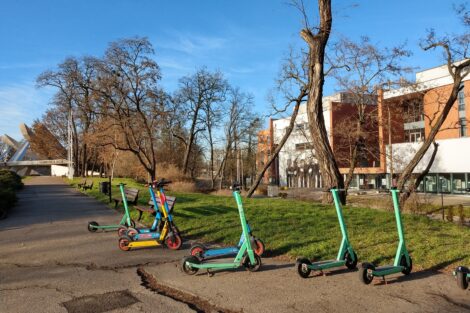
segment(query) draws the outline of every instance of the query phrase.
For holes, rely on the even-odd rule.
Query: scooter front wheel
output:
[[[355,252],[354,251],[352,256],[347,250],[344,256],[345,264],[345,265],[348,269],[353,270],[357,268],[357,263],[358,261],[357,256]]]
[[[126,237],[121,237],[119,240],[119,248],[123,251],[128,251],[130,250],[129,243],[131,242],[130,238]]]
[[[181,237],[177,234],[174,234],[169,236],[165,239],[165,243],[168,248],[172,250],[176,250],[180,249],[182,245],[182,241]]]
[[[92,221],[88,223],[88,231],[92,232],[96,232],[98,229],[99,224],[95,221]]]
[[[183,258],[181,264],[181,268],[183,272],[189,275],[193,275],[197,273],[199,269],[194,267],[192,267],[188,264],[186,263],[199,264],[200,264],[200,262],[198,258],[194,256],[188,256]]]
[[[133,238],[137,233],[138,235],[138,230],[132,227],[130,229],[129,227],[125,233],[126,236],[132,239],[133,239]]]
[[[262,264],[260,255],[254,254],[255,262],[255,264],[252,264],[249,257],[247,255],[246,257],[246,261],[244,262],[244,266],[247,270],[251,272],[255,272],[259,270]]]
[[[404,256],[403,254],[400,260],[400,265],[404,267],[404,269],[402,271],[403,274],[408,275],[411,273],[412,269],[412,260],[410,255],[409,259],[410,263],[408,265],[405,254]]]
[[[312,264],[311,263],[307,258],[300,258],[302,259],[298,259],[296,263],[297,263],[297,271],[300,277],[304,278],[308,278],[311,272],[311,269],[308,267]]]

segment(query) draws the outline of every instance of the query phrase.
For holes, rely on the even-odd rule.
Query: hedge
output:
[[[14,172],[7,170],[0,170],[0,219],[5,218],[7,214],[9,209],[13,207],[17,200],[16,191],[22,188],[23,184],[19,175]]]

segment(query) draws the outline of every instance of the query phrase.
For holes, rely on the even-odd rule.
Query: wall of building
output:
[[[431,173],[451,173],[470,172],[470,162],[468,157],[470,154],[470,138],[461,138],[441,140],[436,141],[439,145],[438,152],[434,162],[430,170]],[[422,144],[417,142],[415,143],[408,143],[394,144],[392,145],[394,165],[394,173],[401,172],[411,159]],[[421,161],[415,169],[415,173],[422,172],[428,164],[434,148],[431,146]],[[387,172],[390,173],[390,163],[387,168]],[[387,151],[389,154],[389,146],[387,146]]]

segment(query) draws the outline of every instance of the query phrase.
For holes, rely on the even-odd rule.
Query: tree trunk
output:
[[[307,111],[311,135],[316,157],[319,163],[324,188],[329,189],[333,187],[344,189],[344,181],[337,164],[331,147],[325,125],[323,114],[323,103],[322,103],[324,79],[324,64],[325,50],[331,30],[332,23],[331,0],[318,0],[318,4],[320,23],[317,34],[313,34],[310,29],[306,28],[302,30],[300,34],[309,47],[309,52],[308,77],[309,85],[307,105]],[[326,191],[323,195],[323,202],[328,203],[332,203],[332,195]],[[341,192],[341,202],[345,204],[345,194]]]
[[[297,116],[300,105],[303,99],[307,94],[305,89],[302,89],[300,94],[296,101],[293,112],[292,116],[291,116],[289,125],[286,130],[286,132],[282,138],[278,145],[259,174],[248,191],[247,196],[249,198],[251,198],[254,192],[258,187],[265,173],[274,161],[283,147],[285,143],[289,137],[295,125],[295,121]]]
[[[186,174],[188,169],[189,159],[195,135],[195,130],[197,122],[198,113],[198,109],[196,109],[194,113],[191,126],[188,140],[184,157],[183,166],[183,173]]]
[[[419,174],[415,179],[413,183],[407,190],[400,194],[400,203],[401,207],[404,207],[404,204],[411,194],[415,192],[426,175],[428,174],[431,167],[434,162],[436,154],[437,154],[439,145],[434,141],[433,140],[433,144],[434,148],[433,153],[427,166],[424,171]]]

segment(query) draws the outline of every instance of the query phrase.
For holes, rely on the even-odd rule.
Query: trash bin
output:
[[[104,194],[108,194],[109,192],[109,182],[105,181],[104,182],[100,182],[99,185],[99,191]]]

